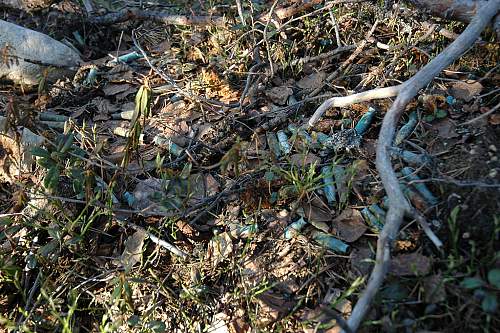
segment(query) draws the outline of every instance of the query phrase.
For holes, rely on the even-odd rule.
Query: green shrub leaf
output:
[[[495,295],[491,293],[486,293],[486,294],[481,304],[482,308],[485,312],[494,313],[495,313],[498,306],[497,300]]]
[[[493,269],[488,272],[488,279],[489,283],[495,287],[495,288],[500,289],[500,269]]]
[[[479,278],[465,278],[461,283],[460,285],[464,288],[470,289],[474,289],[482,286],[485,284],[483,280]]]

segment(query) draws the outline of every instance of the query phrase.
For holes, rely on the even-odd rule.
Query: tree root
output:
[[[483,1],[479,7],[471,22],[459,37],[414,76],[403,84],[390,88],[384,88],[358,94],[342,99],[338,98],[332,104],[344,105],[349,99],[354,100],[368,100],[369,95],[377,98],[390,97],[397,93],[397,97],[385,116],[382,125],[377,146],[376,166],[389,199],[389,207],[384,228],[381,232],[377,244],[376,263],[366,287],[357,302],[347,323],[352,331],[356,331],[367,312],[374,297],[381,286],[389,269],[391,244],[397,236],[401,222],[405,213],[411,213],[412,209],[400,189],[398,180],[392,166],[389,149],[392,145],[398,121],[411,99],[437,75],[465,52],[474,43],[496,14],[500,8],[500,1]]]

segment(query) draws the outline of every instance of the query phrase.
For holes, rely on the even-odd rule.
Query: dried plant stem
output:
[[[353,104],[371,100],[376,99],[380,99],[392,97],[397,96],[404,86],[404,83],[399,85],[390,87],[380,88],[375,89],[351,95],[347,96],[343,96],[333,97],[327,100],[320,105],[308,122],[307,125],[309,128],[315,125],[316,123],[327,110],[333,107],[344,107]]]
[[[226,23],[224,17],[208,16],[198,16],[176,15],[154,11],[143,10],[136,8],[128,8],[100,16],[95,16],[87,18],[91,24],[106,25],[110,25],[116,23],[124,22],[130,20],[149,20],[161,23],[168,24],[188,26],[192,26],[196,25],[201,26],[213,25],[218,26],[224,26]]]
[[[357,302],[348,321],[348,325],[352,331],[356,331],[368,311],[372,301],[382,284],[389,268],[391,243],[396,237],[404,215],[411,212],[411,208],[400,189],[398,180],[392,167],[389,150],[393,141],[397,123],[406,106],[414,96],[432,80],[440,72],[461,56],[476,40],[496,14],[500,7],[500,1],[482,2],[471,22],[461,35],[441,53],[425,66],[413,77],[401,85],[398,96],[384,118],[378,140],[376,165],[389,199],[389,208],[384,227],[380,234],[377,245],[376,263],[366,287]]]

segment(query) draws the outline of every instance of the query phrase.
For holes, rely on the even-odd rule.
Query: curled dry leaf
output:
[[[258,306],[258,316],[257,325],[263,328],[274,322],[280,318],[291,310],[295,304],[291,301],[287,301],[285,296],[271,291],[267,291],[256,297],[256,302]]]
[[[483,88],[482,84],[478,82],[474,82],[470,83],[466,82],[457,82],[452,85],[450,92],[455,98],[460,99],[466,102],[470,101],[476,96],[480,94]]]
[[[322,161],[321,160],[317,155],[310,153],[305,154],[301,153],[297,154],[295,154],[290,157],[291,163],[299,167],[302,167],[314,164],[314,163],[318,164]]]
[[[0,135],[0,180],[6,182],[10,182],[14,180],[14,178],[20,175],[31,171],[31,167],[34,161],[31,151],[34,147],[38,147],[42,145],[45,139],[26,128],[23,128],[19,139],[15,139],[19,134],[11,131],[5,134]]]
[[[374,262],[370,262],[374,257],[374,252],[367,246],[363,246],[365,247],[354,248],[352,252],[350,257],[351,267],[353,271],[358,275],[364,276],[368,275],[371,271]]]
[[[215,267],[224,260],[228,258],[233,252],[233,246],[231,236],[226,232],[216,235],[210,240],[207,251],[206,258],[212,261],[213,267]]]
[[[289,96],[293,95],[293,91],[290,87],[275,87],[265,92],[266,96],[271,99],[272,102],[279,105],[285,105],[287,101]]]
[[[424,283],[424,295],[426,303],[437,303],[442,302],[446,300],[446,291],[444,285],[444,280],[441,274],[435,274],[425,278]]]
[[[329,223],[332,219],[332,214],[328,210],[317,207],[320,205],[315,205],[313,201],[313,203],[306,203],[302,205],[302,207],[304,214],[304,218],[316,228],[325,232],[328,233],[331,227],[325,222]]]
[[[146,235],[146,231],[142,230],[137,230],[134,234],[130,235],[125,242],[125,248],[120,258],[120,262],[122,266],[126,269],[130,269],[137,263],[141,262],[142,258],[142,250],[144,242]]]
[[[455,124],[450,120],[449,119],[445,119],[433,124],[433,129],[437,131],[439,136],[442,138],[447,139],[453,138],[458,136],[458,135],[455,130],[456,128]]]
[[[429,273],[431,266],[431,262],[429,258],[421,254],[417,253],[410,253],[408,254],[402,254],[395,257],[391,260],[390,269],[390,274],[397,276],[416,276],[425,275]]]
[[[367,227],[361,214],[359,211],[351,208],[347,208],[336,218],[333,221],[333,228],[337,231],[339,238],[347,242],[353,242],[360,238],[364,234],[367,229]]]
[[[494,114],[490,116],[488,120],[490,124],[495,125],[499,125],[500,123],[500,114]]]
[[[313,90],[322,87],[324,83],[324,81],[326,77],[326,73],[321,71],[322,72],[313,73],[303,78],[296,83],[297,87],[302,88],[300,89]]]

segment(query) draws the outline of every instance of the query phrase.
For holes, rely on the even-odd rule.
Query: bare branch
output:
[[[90,23],[102,25],[108,25],[116,23],[124,22],[128,20],[150,20],[166,24],[183,25],[199,25],[203,26],[208,25],[225,26],[225,21],[223,17],[213,16],[198,16],[174,15],[166,13],[143,10],[135,8],[128,8],[120,11],[107,14],[102,16],[90,17],[88,19]]]
[[[402,86],[398,96],[384,118],[378,141],[376,165],[389,199],[389,208],[384,227],[380,234],[377,245],[376,263],[366,287],[354,308],[348,322],[351,331],[356,331],[367,312],[372,301],[383,282],[388,270],[390,259],[390,248],[392,241],[396,238],[404,213],[411,213],[411,208],[404,196],[399,186],[398,180],[392,167],[389,149],[394,138],[397,123],[406,106],[419,90],[426,86],[435,76],[463,54],[476,40],[497,13],[500,7],[500,1],[485,1],[481,4],[471,22],[461,35],[441,53],[423,68],[413,77],[400,86]]]

